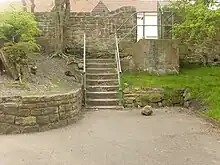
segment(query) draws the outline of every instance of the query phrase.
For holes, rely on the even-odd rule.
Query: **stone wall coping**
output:
[[[20,96],[22,95],[6,96],[0,96],[0,103],[9,102],[18,102],[22,101],[23,102],[27,101],[30,102],[37,102],[52,101],[50,100],[54,101],[66,99],[64,98],[68,96],[72,97],[76,96],[80,93],[81,89],[82,88],[78,88],[78,89],[68,92],[62,93],[50,94],[34,95],[28,95]]]

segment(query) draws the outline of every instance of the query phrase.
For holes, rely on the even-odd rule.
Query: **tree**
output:
[[[23,9],[23,11],[27,12],[27,4],[26,0],[21,0]],[[35,0],[30,0],[31,6],[31,12],[34,13],[35,9]]]
[[[67,26],[68,18],[69,20],[70,8],[70,1],[68,0],[55,0],[55,5],[52,11],[53,15],[54,13],[55,29],[56,37],[55,50],[55,54],[51,57],[58,56],[65,57],[64,52],[64,47],[65,49],[64,43],[65,27]]]
[[[185,3],[185,5],[180,6],[176,6],[180,8],[180,9],[178,13],[183,18],[183,22],[179,22],[175,25],[173,30],[174,36],[175,38],[180,40],[184,42],[190,49],[195,55],[199,55],[202,59],[204,64],[207,64],[208,56],[215,51],[216,42],[217,38],[220,33],[220,9],[214,10],[210,10],[210,6],[214,3],[202,0],[198,0],[194,3]]]

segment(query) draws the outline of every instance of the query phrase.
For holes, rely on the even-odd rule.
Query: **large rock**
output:
[[[141,114],[145,116],[151,116],[153,112],[152,107],[150,106],[146,106],[141,110]]]

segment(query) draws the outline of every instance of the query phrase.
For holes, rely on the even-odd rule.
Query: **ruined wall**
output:
[[[97,57],[104,56],[107,54],[114,54],[113,47],[115,47],[115,30],[120,28],[117,33],[119,39],[123,37],[127,34],[126,40],[130,42],[136,42],[136,29],[129,34],[131,28],[136,25],[136,14],[134,14],[136,11],[134,7],[123,7],[104,15],[90,12],[88,13],[83,12],[81,13],[76,13],[72,12],[68,21],[68,25],[65,29],[65,35],[64,40],[66,49],[70,53],[78,56],[82,56],[83,48],[83,35],[84,31],[86,34],[87,56],[95,56]],[[47,51],[52,51],[54,47],[55,29],[53,19],[53,13],[35,13],[36,18],[39,23],[39,26],[42,31],[41,35],[38,38],[39,43],[44,46]]]
[[[123,70],[130,70],[143,72],[141,71],[147,71],[150,73],[162,74],[173,73],[177,73],[179,70],[179,56],[177,44],[172,40],[161,40],[143,39],[145,40],[140,40],[132,46],[132,57],[129,59],[122,59],[122,64]]]
[[[0,97],[0,134],[11,134],[26,133],[44,131],[68,125],[75,121],[79,116],[79,115],[82,110],[82,88],[68,93],[60,94],[49,95],[39,96],[22,96]]]

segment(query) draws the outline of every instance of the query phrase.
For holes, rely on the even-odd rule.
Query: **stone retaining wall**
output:
[[[24,96],[4,97],[0,98],[0,134],[11,134],[26,133],[44,131],[68,125],[69,124],[78,118],[78,116],[82,109],[82,90],[78,88],[78,90],[63,94],[59,94],[40,96]]]
[[[124,107],[143,107],[147,105],[149,105],[153,107],[174,106],[182,106],[189,107],[190,105],[190,101],[194,98],[192,98],[190,93],[188,89],[184,88],[180,89],[158,88],[152,88],[148,87],[150,88],[128,88],[124,89],[123,96],[123,103]]]

